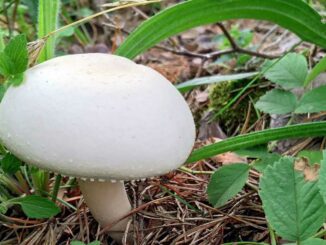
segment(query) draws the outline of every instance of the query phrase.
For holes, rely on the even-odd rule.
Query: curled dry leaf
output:
[[[303,157],[295,161],[294,168],[294,169],[303,173],[306,181],[314,181],[318,179],[318,173],[320,166],[319,164],[310,165],[308,159]]]
[[[40,53],[45,45],[46,41],[46,39],[38,39],[38,40],[31,42],[29,42],[27,46],[28,52],[29,61],[28,63],[28,67],[31,67],[35,65],[39,56]]]

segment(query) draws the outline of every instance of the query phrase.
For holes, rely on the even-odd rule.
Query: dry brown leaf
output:
[[[309,163],[309,162],[307,158],[301,158],[297,160],[296,160],[294,165],[294,169],[303,173],[306,181],[314,181],[318,179],[318,171],[320,167],[318,164],[314,164],[312,167]]]

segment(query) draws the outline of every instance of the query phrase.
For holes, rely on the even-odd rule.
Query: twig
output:
[[[231,51],[240,53],[247,54],[253,56],[269,59],[274,59],[280,57],[277,55],[271,55],[254,51],[241,48],[236,42],[230,34],[226,28],[222,23],[217,23],[217,24],[220,28],[225,36],[228,40],[229,41],[232,48]]]

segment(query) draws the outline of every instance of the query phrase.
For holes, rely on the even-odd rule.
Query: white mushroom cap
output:
[[[136,64],[128,59],[117,56],[104,54],[79,54],[59,57],[45,62],[30,69],[26,72],[23,84],[17,87],[10,87],[6,93],[0,105],[0,138],[4,145],[12,152],[26,162],[51,171],[78,177],[104,179],[127,180],[162,175],[178,167],[186,160],[192,149],[195,137],[195,127],[191,113],[186,103],[181,95],[170,82],[157,72],[145,66]]]

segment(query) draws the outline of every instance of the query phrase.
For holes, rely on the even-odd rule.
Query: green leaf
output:
[[[1,102],[5,94],[7,88],[5,88],[7,87],[2,84],[0,84],[0,102]]]
[[[326,122],[314,122],[312,123],[307,123],[287,126],[278,128],[268,129],[260,131],[229,138],[219,142],[209,145],[205,146],[193,151],[189,157],[186,162],[189,163],[197,161],[230,151],[234,151],[247,148],[258,145],[264,144],[274,140],[279,140],[283,139],[296,138],[310,137],[319,136],[326,136]]]
[[[60,208],[56,206],[53,202],[46,198],[39,196],[35,195],[31,195],[20,199],[19,201],[23,211],[30,218],[38,218],[36,219],[45,218],[49,218],[54,216],[60,212]]]
[[[324,240],[316,238],[311,238],[309,239],[308,239],[302,242],[301,244],[304,245],[326,245],[326,240]]]
[[[2,75],[6,77],[10,75],[12,70],[13,70],[14,65],[10,58],[3,52],[1,52],[0,55],[0,75]]]
[[[221,75],[205,77],[198,78],[187,81],[176,85],[176,88],[182,93],[188,92],[189,91],[197,86],[223,82],[228,81],[232,81],[239,80],[252,77],[258,74],[257,72],[253,72],[249,73],[244,73],[228,75]]]
[[[236,164],[225,165],[221,167],[216,171],[214,173],[211,177],[211,179],[208,185],[207,192],[209,201],[214,207],[218,207],[223,206],[226,202],[237,194],[242,189],[246,182],[248,178],[250,168],[249,165],[240,163]]]
[[[308,159],[310,163],[310,164],[314,165],[315,164],[320,164],[322,159],[323,159],[323,155],[321,151],[314,151],[302,150],[304,151],[300,151],[297,156],[300,157],[304,157]]]
[[[326,206],[318,190],[318,181],[309,178],[305,179],[303,172],[295,169],[294,159],[290,158],[283,158],[272,166],[267,167],[260,181],[260,190],[259,194],[262,200],[265,214],[270,225],[282,238],[292,241],[303,241],[315,234],[322,225],[326,217]]]
[[[304,83],[305,86],[309,85],[311,81],[312,81],[320,74],[326,70],[326,56],[319,61],[309,73]]]
[[[323,198],[325,203],[326,203],[326,150],[324,150],[323,153],[323,160],[321,162],[321,167],[319,173],[319,181],[318,186],[321,194]]]
[[[13,75],[8,78],[8,85],[18,86],[23,82],[24,78],[24,73],[21,73]]]
[[[297,108],[296,107],[295,113],[309,113],[325,111],[326,109],[326,86],[320,86],[304,94],[302,98],[299,100]]]
[[[4,50],[5,46],[4,40],[5,34],[6,33],[2,30],[0,30],[0,52],[2,52]]]
[[[306,59],[303,55],[298,54],[294,53],[289,53],[283,57],[274,65],[267,70],[264,75],[267,79],[282,86],[285,89],[290,89],[300,87],[302,87],[307,76],[308,71],[308,67]]]
[[[88,244],[89,245],[101,245],[100,242],[101,241],[94,241]]]
[[[13,174],[17,172],[22,164],[22,163],[17,157],[10,153],[7,153],[1,161],[1,166],[4,172],[9,174]]]
[[[326,240],[324,240],[317,238],[310,238],[300,243],[300,245],[326,245]],[[297,243],[285,243],[287,244],[283,244],[286,245],[297,245]]]
[[[279,154],[275,153],[268,153],[267,148],[264,144],[263,146],[259,146],[236,151],[237,154],[241,156],[245,156],[251,158],[258,158],[258,160],[254,161],[252,165],[254,168],[260,172],[263,172],[266,168],[268,166],[273,164],[279,160],[281,156]]]
[[[194,27],[226,20],[235,19],[254,19],[270,21],[283,27],[293,32],[305,41],[311,42],[325,48],[326,46],[326,25],[322,23],[320,15],[308,5],[302,1],[290,1],[270,0],[266,1],[258,0],[220,0],[216,1],[208,0],[190,0],[175,5],[160,12],[141,24],[136,30],[131,33],[125,41],[119,48],[116,53],[129,58],[133,58],[139,54],[153,46],[164,39]]]
[[[296,109],[297,100],[295,96],[292,92],[283,90],[275,89],[274,89],[265,94],[265,95],[261,96],[255,105],[255,107],[264,112],[271,114],[284,114],[292,112]]]
[[[60,7],[60,0],[50,0],[52,1],[44,0],[39,0],[38,3],[38,32],[37,34],[38,38],[42,38],[48,34],[49,33],[57,29],[58,27],[58,19]],[[39,59],[40,62],[42,62],[52,58],[55,56],[55,49],[56,35],[53,35],[48,38],[46,43],[40,54]]]
[[[5,46],[4,52],[10,59],[13,64],[13,66],[10,72],[11,75],[16,75],[14,74],[23,73],[27,68],[28,64],[28,60],[27,41],[26,36],[22,34],[15,37],[10,41],[6,47]]]
[[[84,245],[86,244],[80,241],[73,241],[69,244],[72,245]]]

